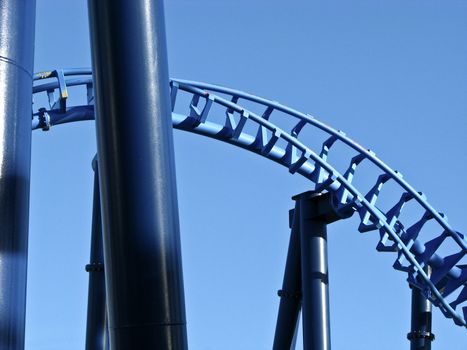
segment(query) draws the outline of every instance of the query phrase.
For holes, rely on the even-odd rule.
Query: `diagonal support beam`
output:
[[[99,182],[97,159],[95,157],[92,163],[94,173],[93,213],[92,218],[91,243],[90,262],[86,267],[86,270],[89,274],[88,299],[87,319],[86,340],[86,350],[103,350],[107,348],[108,340],[106,303],[105,286],[102,227],[100,203]]]
[[[301,283],[300,234],[299,203],[297,202],[294,210],[290,211],[289,215],[291,223],[291,234],[289,244],[283,283],[282,289],[278,291],[280,302],[273,346],[273,350],[293,349],[295,346],[295,342],[298,325],[298,319],[300,312],[302,300],[301,293]]]

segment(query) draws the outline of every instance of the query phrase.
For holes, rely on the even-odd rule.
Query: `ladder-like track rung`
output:
[[[403,236],[401,237],[403,241],[407,244],[411,241],[415,241],[417,238],[423,227],[426,223],[428,221],[434,218],[433,214],[429,211],[425,211],[421,219],[416,222],[408,228]]]
[[[244,109],[240,115],[240,119],[236,127],[234,128],[232,138],[234,139],[238,139],[240,136],[247,121],[249,117],[249,113],[246,111]]]
[[[359,210],[359,213],[361,221],[359,225],[358,230],[360,233],[364,233],[373,231],[383,226],[383,222],[369,211],[367,208],[363,207]],[[382,216],[384,216],[384,215],[376,206],[374,209],[379,211]]]
[[[318,183],[316,183],[315,190],[317,192],[321,192],[329,189],[331,186],[332,185],[337,182],[337,178],[336,175],[332,174],[329,174],[326,179],[322,182]]]
[[[389,224],[392,227],[396,224],[404,206],[406,203],[414,198],[413,194],[408,192],[404,192],[401,196],[397,203],[386,213],[386,217]]]
[[[281,130],[276,129],[272,134],[271,137],[266,144],[262,150],[261,153],[266,154],[268,154],[272,149],[278,141],[280,138],[282,133]]]
[[[170,89],[171,87],[170,94],[171,104],[172,112],[173,112],[175,107],[177,94],[178,94],[179,87],[179,83],[175,81],[171,81],[170,84]]]
[[[293,174],[300,169],[300,168],[306,161],[310,159],[311,154],[309,150],[307,149],[305,149],[302,153],[300,157],[294,162],[289,166],[289,172]]]
[[[94,92],[93,85],[92,83],[88,83],[87,85],[86,83],[86,88],[87,104],[89,105],[93,103],[94,101]]]
[[[351,159],[350,164],[344,174],[344,178],[346,179],[348,183],[352,183],[353,177],[356,169],[361,162],[366,158],[366,154],[359,154]],[[349,204],[349,197],[353,197],[345,186],[341,186],[336,193],[337,202],[339,207]]]

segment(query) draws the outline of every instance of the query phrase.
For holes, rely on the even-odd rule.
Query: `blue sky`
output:
[[[374,150],[386,163],[401,171],[415,188],[426,193],[432,206],[447,214],[453,227],[463,233],[467,232],[465,200],[467,196],[466,172],[467,86],[467,1],[252,1],[192,1],[166,0],[166,18],[170,76],[179,78],[209,82],[247,91],[279,102],[315,116]],[[287,222],[289,209],[293,206],[291,196],[311,188],[311,183],[260,157],[200,136],[175,131],[175,145],[189,339],[190,349],[267,349],[271,347],[278,305],[277,291],[281,286],[289,233]],[[54,127],[48,132],[35,131],[33,137],[26,349],[82,349],[84,344],[88,276],[84,270],[89,258],[92,191],[91,161],[96,151],[93,122]],[[329,226],[330,301],[333,349],[357,350],[409,348],[406,336],[410,326],[410,291],[402,274],[392,269],[393,256],[375,252],[377,239],[374,233],[360,235],[356,218]],[[37,0],[36,71],[67,67],[90,67],[90,53],[86,1]],[[434,315],[435,349],[467,350],[466,331],[456,326],[436,309]]]

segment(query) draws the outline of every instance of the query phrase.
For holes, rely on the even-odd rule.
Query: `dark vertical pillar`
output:
[[[432,331],[432,305],[430,301],[425,298],[420,290],[416,288],[412,288],[411,322],[411,331],[407,336],[410,342],[410,350],[431,350],[431,344],[435,337]],[[431,275],[431,267],[427,267],[425,271],[429,275]]]
[[[293,349],[297,328],[301,305],[301,280],[300,237],[300,213],[299,202],[296,202],[295,208],[292,212],[292,219],[291,232],[282,288],[277,295],[281,296],[273,346],[274,350],[285,350]]]
[[[1,205],[0,210],[0,348],[5,350],[24,349],[28,236],[31,141],[31,123],[32,79],[34,52],[35,1],[0,0],[0,201]]]
[[[86,266],[86,270],[89,274],[88,300],[87,319],[86,342],[86,350],[104,350],[106,346],[106,336],[107,332],[106,317],[105,282],[104,269],[104,260],[103,253],[101,212],[100,205],[99,181],[97,163],[95,158],[93,162],[94,176],[93,209],[92,221],[91,242],[90,263]]]
[[[327,233],[326,229],[327,221],[317,216],[321,194],[306,193],[295,198],[300,202],[300,233],[301,255],[302,287],[302,310],[304,350],[330,350],[330,331],[329,308],[328,283],[327,242]]]
[[[104,239],[105,270],[111,349],[187,349],[187,344],[180,241],[177,203],[170,99],[163,5],[162,0],[88,0],[96,103],[96,122]]]

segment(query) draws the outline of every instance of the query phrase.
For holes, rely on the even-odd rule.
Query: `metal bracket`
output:
[[[296,201],[306,199],[306,204],[310,207],[305,211],[307,215],[304,219],[307,220],[317,220],[325,222],[327,224],[343,219],[347,218],[353,215],[354,211],[352,210],[347,211],[337,210],[337,207],[333,193],[329,192],[323,192],[309,191],[293,196],[292,199]]]
[[[277,295],[281,298],[283,298],[296,299],[301,300],[302,296],[302,293],[299,291],[294,292],[290,292],[281,289],[277,291]]]
[[[433,333],[425,331],[413,331],[407,334],[407,339],[409,340],[422,339],[426,339],[432,341],[435,339],[435,335]]]
[[[39,123],[39,127],[44,131],[49,131],[51,126],[50,117],[45,108],[40,108],[38,112],[39,112],[38,117]]]
[[[104,270],[104,265],[101,263],[89,263],[91,264],[87,264],[85,267],[86,272],[103,272]]]

